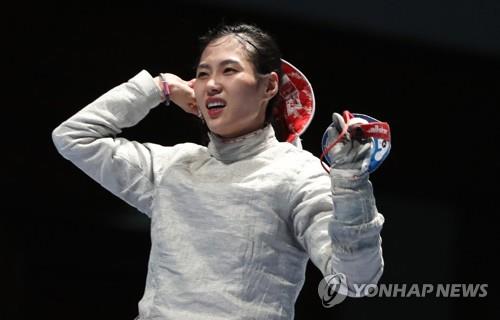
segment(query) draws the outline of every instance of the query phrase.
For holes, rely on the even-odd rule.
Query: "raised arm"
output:
[[[112,89],[65,121],[54,130],[52,135],[55,146],[62,155],[111,192],[148,215],[150,214],[154,184],[154,173],[157,168],[153,168],[152,149],[158,147],[152,144],[143,144],[118,137],[122,129],[133,126],[145,117],[151,109],[157,106],[165,99],[159,78],[154,78],[146,71],[142,71],[127,82]],[[187,107],[187,103],[194,102],[194,95],[188,83],[171,74],[170,81],[172,100]]]

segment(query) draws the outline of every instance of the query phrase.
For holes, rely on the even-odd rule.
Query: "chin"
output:
[[[223,138],[229,138],[227,139],[235,138],[239,136],[239,134],[234,132],[221,130],[211,130],[211,132]]]
[[[236,138],[245,134],[245,132],[241,130],[235,130],[231,128],[223,128],[220,126],[217,126],[213,127],[208,127],[212,133],[213,133],[220,137],[229,139]]]
[[[230,139],[239,137],[259,129],[264,126],[251,126],[247,126],[243,129],[241,129],[241,126],[228,126],[221,123],[211,123],[207,122],[207,126],[211,132],[221,137]]]
[[[221,125],[211,125],[207,123],[207,126],[210,131],[211,132],[219,136],[224,137],[229,137],[231,134],[231,130],[227,128],[223,128],[225,127]]]

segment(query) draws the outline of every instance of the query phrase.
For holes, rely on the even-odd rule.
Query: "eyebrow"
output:
[[[219,63],[219,66],[224,66],[229,64],[233,64],[242,65],[239,62],[239,61],[231,59],[227,59],[222,61]],[[210,69],[210,65],[205,63],[203,63],[198,65],[197,69],[203,68]]]

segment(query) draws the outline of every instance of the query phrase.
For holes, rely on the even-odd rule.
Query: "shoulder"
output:
[[[282,142],[276,145],[274,154],[276,161],[280,167],[286,170],[293,178],[301,180],[316,177],[322,179],[329,178],[328,174],[324,170],[321,165],[320,159],[310,152],[304,149],[300,149],[289,143],[285,142]]]
[[[288,194],[290,206],[294,208],[307,199],[315,199],[313,206],[318,210],[327,210],[331,205],[331,180],[329,175],[323,168],[321,164],[320,159],[310,152],[306,150],[300,149],[289,143],[281,143],[275,147],[277,152],[276,161],[278,165],[277,170],[281,171],[286,177]]]
[[[300,166],[308,164],[311,166],[316,165],[316,164],[321,167],[319,158],[307,150],[301,149],[287,142],[280,142],[277,147],[284,158],[291,160]]]
[[[193,143],[182,143],[171,146],[164,146],[152,143],[145,143],[144,145],[150,150],[151,160],[155,169],[154,170],[159,173],[175,166],[189,165],[191,163],[198,161],[206,161],[209,157],[209,155],[206,147]]]
[[[151,143],[145,143],[144,145],[150,150],[154,158],[173,157],[178,159],[188,157],[199,156],[207,154],[207,148],[203,146],[193,143],[182,143],[171,146],[165,146],[157,144]]]

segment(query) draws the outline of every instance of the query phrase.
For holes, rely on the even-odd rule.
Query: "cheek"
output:
[[[247,82],[243,82],[240,86],[239,85],[235,91],[235,92],[242,100],[248,103],[255,103],[256,100],[259,92],[257,87],[255,83],[249,81],[245,81]]]
[[[196,101],[199,106],[201,102],[202,103],[203,103],[203,99],[204,95],[203,92],[204,92],[202,87],[199,85],[195,85],[193,89],[194,91]]]

